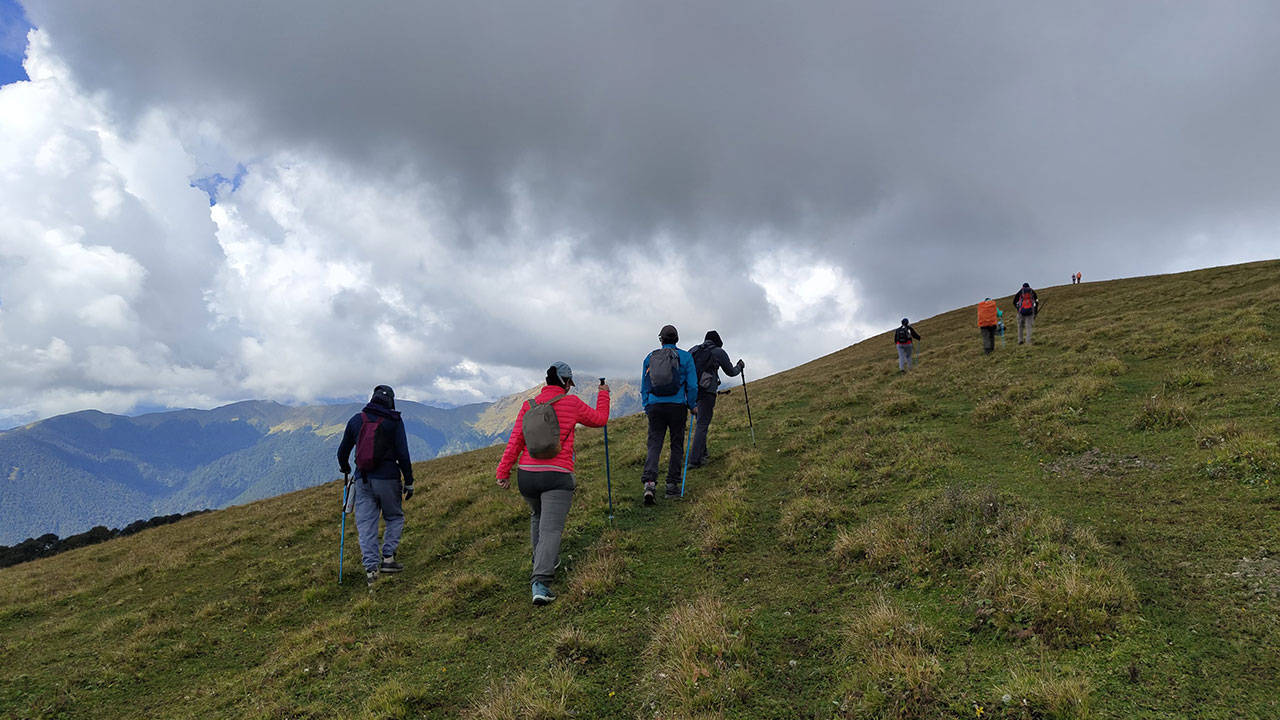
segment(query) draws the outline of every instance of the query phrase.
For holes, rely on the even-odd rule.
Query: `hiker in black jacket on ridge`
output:
[[[352,449],[356,450],[357,467],[354,475],[355,519],[367,582],[371,588],[381,573],[399,573],[404,567],[395,560],[405,521],[401,501],[410,499],[414,492],[414,478],[404,424],[394,405],[394,390],[388,386],[380,385],[375,388],[369,403],[348,421],[337,454],[340,470],[346,475],[352,471],[349,460]],[[374,426],[371,447],[367,448],[372,465],[364,469],[360,468],[361,458],[360,436],[367,423]],[[385,529],[381,545],[378,536],[379,519],[385,520]]]
[[[689,351],[693,358],[698,375],[697,418],[688,465],[690,469],[701,467],[711,460],[707,448],[707,436],[713,415],[720,383],[719,371],[722,370],[730,377],[739,375],[746,364],[740,358],[736,364],[731,362],[727,353],[722,349],[723,341],[716,330],[707,331],[703,344],[692,347]]]

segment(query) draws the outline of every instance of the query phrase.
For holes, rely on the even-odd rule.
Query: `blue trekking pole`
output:
[[[691,446],[692,442],[693,426],[694,414],[690,412],[688,430],[686,437],[686,449],[684,462],[684,466],[682,471],[681,494],[682,499],[684,496],[686,479]]]
[[[341,509],[340,534],[339,573],[338,584],[342,585],[343,562],[345,539],[345,521],[347,513],[348,499],[348,495],[350,491],[351,485],[348,475],[344,472],[344,484],[342,510]]]
[[[608,501],[609,513],[608,518],[611,525],[614,518],[612,506],[612,501],[611,482],[608,440],[607,417],[604,429],[604,446],[606,469],[606,477],[608,492]],[[605,378],[601,377],[599,380],[602,387],[605,383]]]

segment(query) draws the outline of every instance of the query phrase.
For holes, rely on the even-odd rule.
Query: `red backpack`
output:
[[[1019,307],[1020,311],[1020,314],[1025,315],[1033,314],[1035,305],[1034,297],[1029,290],[1024,290],[1021,294]]]
[[[366,475],[376,469],[387,453],[385,433],[378,432],[384,418],[377,416],[371,419],[367,413],[361,412],[362,423],[356,444],[355,458],[357,467],[361,473]]]

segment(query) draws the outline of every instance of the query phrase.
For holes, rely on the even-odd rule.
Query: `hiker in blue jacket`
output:
[[[357,467],[354,474],[355,504],[355,519],[367,582],[371,588],[381,573],[396,573],[403,570],[403,566],[394,560],[405,522],[401,501],[410,499],[414,492],[414,481],[405,428],[399,412],[394,409],[394,390],[388,386],[378,385],[368,404],[348,421],[337,455],[340,469],[345,475],[352,471],[349,461],[351,450],[356,449]],[[358,447],[365,423],[378,423],[372,435],[371,447]],[[385,531],[379,548],[379,519],[385,520]],[[370,463],[362,460],[367,453]]]
[[[714,412],[720,380],[719,371],[723,370],[727,376],[732,377],[739,375],[746,364],[740,359],[736,364],[732,363],[726,351],[722,349],[724,343],[716,330],[706,332],[703,344],[690,348],[690,353],[694,360],[698,378],[697,409],[697,419],[690,452],[689,469],[701,467],[711,460],[707,448],[707,436]]]
[[[662,347],[648,354],[643,363],[641,382],[641,402],[648,418],[647,454],[642,475],[644,505],[654,505],[659,458],[665,438],[669,433],[671,440],[671,452],[668,465],[665,500],[679,497],[684,452],[685,430],[689,412],[697,412],[697,376],[693,359],[689,353],[676,347],[679,337],[675,326],[667,325],[661,329],[659,337]]]

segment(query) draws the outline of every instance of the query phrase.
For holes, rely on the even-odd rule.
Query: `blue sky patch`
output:
[[[216,204],[219,193],[223,187],[228,187],[232,193],[238,190],[244,178],[247,174],[247,168],[242,164],[237,164],[234,174],[229,178],[220,173],[216,173],[191,180],[190,185],[203,191],[209,196],[209,203],[211,207]]]
[[[26,17],[24,9],[14,0],[0,0],[0,85],[29,80],[22,63],[26,48],[26,36],[32,26]]]

